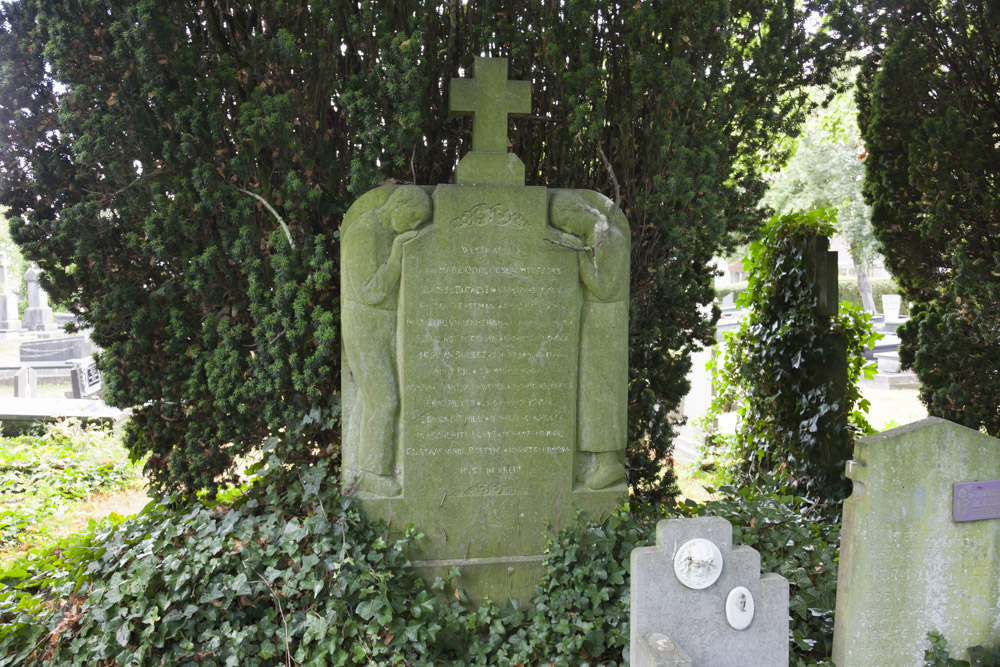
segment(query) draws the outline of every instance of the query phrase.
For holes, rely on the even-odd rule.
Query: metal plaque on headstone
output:
[[[958,522],[965,522],[1000,518],[1000,480],[988,480],[990,481],[955,483],[953,489],[953,521]]]

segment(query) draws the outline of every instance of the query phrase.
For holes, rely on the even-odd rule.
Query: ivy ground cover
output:
[[[127,489],[140,483],[140,465],[129,463],[128,454],[111,430],[92,427],[86,429],[73,421],[52,424],[43,432],[0,439],[0,551],[26,544],[35,544],[49,540],[53,526],[95,494]]]

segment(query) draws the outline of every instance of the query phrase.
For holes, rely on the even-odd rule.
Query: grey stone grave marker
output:
[[[413,566],[429,579],[458,567],[462,577],[453,584],[474,599],[527,599],[542,573],[542,555],[550,532],[576,520],[578,509],[591,518],[612,511],[625,497],[624,459],[626,410],[629,230],[624,217],[607,198],[595,192],[524,186],[524,164],[507,150],[507,116],[530,113],[530,83],[508,81],[506,59],[476,58],[474,78],[452,79],[450,105],[453,114],[473,115],[473,151],[459,162],[455,185],[381,187],[362,196],[348,211],[341,229],[344,431],[344,480],[369,516],[385,518],[397,532],[411,522],[425,534]],[[574,250],[600,242],[593,251]]]
[[[0,334],[9,334],[21,330],[21,324],[18,314],[17,296],[9,289],[10,275],[8,260],[6,253],[0,253]]]
[[[941,632],[955,655],[972,646],[1000,643],[1000,521],[993,510],[1000,509],[1000,440],[944,420],[931,418],[859,440],[846,472],[854,483],[854,492],[844,503],[835,623],[833,659],[837,666],[922,665],[927,632]]]
[[[19,357],[21,363],[30,362],[69,361],[90,356],[93,352],[93,346],[86,334],[38,340],[26,340],[20,342]]]
[[[15,373],[14,378],[14,396],[20,398],[33,397],[37,397],[37,374],[35,370],[29,367],[24,367]]]
[[[30,331],[46,331],[56,329],[52,309],[48,306],[48,296],[39,284],[39,272],[35,266],[31,266],[25,274],[25,280],[27,296],[27,307],[25,311],[23,324],[24,328]]]
[[[102,377],[93,359],[89,357],[76,360],[70,370],[72,391],[67,393],[67,398],[74,398],[79,399],[92,397],[98,395],[103,388]]]
[[[713,667],[767,667],[788,665],[789,607],[789,586],[787,580],[776,574],[760,574],[760,553],[748,546],[732,546],[732,526],[727,520],[717,517],[660,520],[656,533],[656,546],[635,548],[631,555],[630,661],[636,666],[686,665],[709,665]]]

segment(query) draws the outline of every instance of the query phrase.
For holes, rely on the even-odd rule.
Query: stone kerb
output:
[[[994,645],[1000,642],[1000,440],[941,419],[931,418],[859,440],[846,472],[854,483],[853,494],[844,502],[834,635],[833,660],[838,667],[922,664],[929,631],[941,632],[955,655],[975,645]]]
[[[749,546],[732,546],[732,526],[727,520],[718,517],[660,520],[655,546],[636,548],[631,555],[631,586],[630,655],[633,665],[687,664],[720,667],[782,667],[788,665],[789,587],[787,580],[776,574],[760,574],[760,554]]]

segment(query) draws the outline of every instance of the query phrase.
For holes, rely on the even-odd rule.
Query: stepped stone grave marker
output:
[[[413,566],[429,579],[458,566],[461,577],[451,583],[474,599],[528,599],[542,572],[542,554],[550,532],[576,520],[578,510],[593,518],[611,511],[625,498],[624,456],[626,411],[629,232],[626,220],[610,200],[595,192],[524,186],[524,164],[507,150],[507,116],[530,113],[530,83],[507,81],[507,60],[476,58],[473,78],[452,79],[451,113],[473,115],[473,150],[458,163],[455,184],[432,187],[385,186],[363,195],[348,211],[341,230],[344,434],[343,480],[371,518],[385,518],[396,532],[412,523],[425,534]]]
[[[789,583],[778,574],[760,574],[760,554],[749,546],[732,546],[732,525],[721,517],[660,520],[656,532],[656,546],[635,548],[631,555],[630,662],[637,667],[661,667],[667,665],[710,665],[714,667],[767,667],[788,665],[789,607]]]
[[[1000,440],[944,420],[931,418],[859,440],[846,472],[855,484],[853,494],[844,502],[835,622],[833,660],[840,667],[922,664],[929,631],[941,632],[955,656],[971,646],[1000,643],[1000,517]]]

